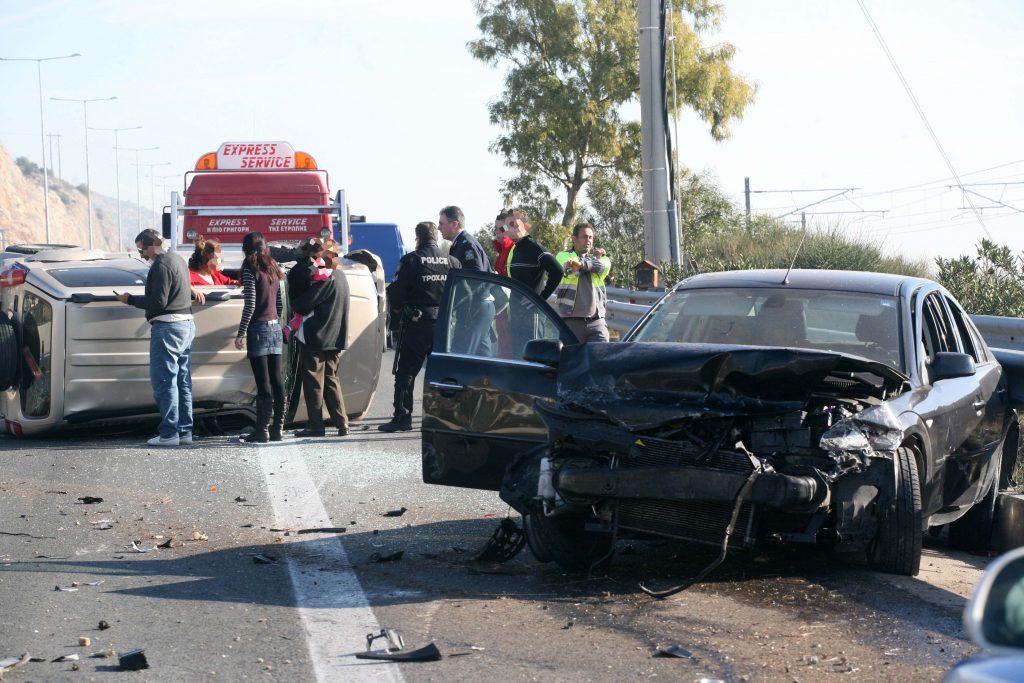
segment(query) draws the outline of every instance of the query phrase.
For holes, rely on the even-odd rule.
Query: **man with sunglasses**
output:
[[[161,419],[158,435],[147,442],[151,446],[166,447],[192,443],[193,420],[191,366],[191,348],[195,335],[195,327],[191,305],[193,295],[201,305],[205,297],[191,288],[187,264],[177,253],[163,251],[163,238],[156,230],[148,229],[140,232],[135,241],[140,256],[151,263],[143,295],[116,294],[121,302],[144,310],[147,321],[151,324],[150,343],[150,379]]]

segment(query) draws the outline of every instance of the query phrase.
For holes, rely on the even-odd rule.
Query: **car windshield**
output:
[[[145,284],[147,274],[145,270],[134,271],[117,268],[101,267],[77,267],[71,268],[48,269],[48,273],[64,286],[77,288],[130,286],[140,286]]]
[[[898,300],[894,297],[863,293],[810,290],[756,288],[683,289],[673,292],[662,300],[627,341],[703,343],[805,348],[846,353],[881,362],[903,371]]]

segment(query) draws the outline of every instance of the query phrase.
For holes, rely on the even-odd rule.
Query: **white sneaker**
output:
[[[179,444],[184,445],[193,443],[193,436],[192,432],[187,432],[179,435]]]
[[[159,435],[148,440],[147,444],[151,446],[164,447],[178,446],[180,442],[178,435],[165,439]]]

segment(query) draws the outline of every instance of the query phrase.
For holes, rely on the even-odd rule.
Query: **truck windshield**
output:
[[[46,271],[61,284],[68,287],[79,288],[129,286],[140,286],[145,284],[147,274],[145,270],[134,271],[117,268],[99,267],[80,267],[74,268],[51,269]]]

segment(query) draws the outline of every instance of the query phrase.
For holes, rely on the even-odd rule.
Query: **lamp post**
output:
[[[37,73],[40,117],[40,135],[43,171],[43,184],[45,240],[49,244],[50,238],[48,199],[48,177],[45,160],[46,156],[45,149],[45,130],[41,73],[41,62],[46,61],[79,57],[79,52],[68,55],[42,58],[8,58],[0,57],[0,61],[34,61],[37,65]]]
[[[138,221],[138,231],[141,232],[141,202],[140,198],[139,159],[139,152],[160,150],[159,146],[154,147],[144,148],[116,148],[114,149],[129,151],[134,151],[136,160],[135,164],[136,170],[137,199]]]
[[[155,163],[143,164],[141,165],[149,169],[148,176],[151,182],[151,211],[153,211],[155,220],[155,188],[153,171],[155,167],[168,165],[172,162],[153,162]]]
[[[47,133],[47,137],[49,140],[50,168],[51,172],[56,167],[57,171],[58,179],[62,181],[61,161],[60,144],[60,139],[63,135],[61,134]],[[57,139],[57,166],[54,167],[53,160],[54,137]]]
[[[132,127],[109,128],[97,127],[90,127],[90,130],[109,131],[114,132],[115,168],[116,196],[117,200],[118,244],[118,249],[122,251],[126,248],[124,242],[121,217],[121,203],[119,173],[118,134],[120,131],[141,129],[142,125]]]
[[[50,99],[55,101],[80,102],[83,108],[83,123],[85,139],[85,152],[87,197],[88,227],[88,237],[89,249],[93,248],[92,204],[91,197],[91,185],[89,161],[87,109],[88,103],[93,102],[116,100],[116,96],[101,98],[63,98],[51,97]]]

